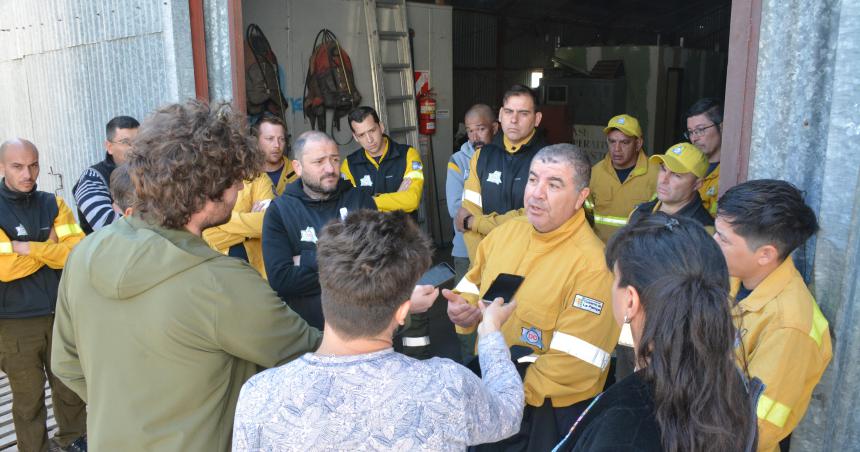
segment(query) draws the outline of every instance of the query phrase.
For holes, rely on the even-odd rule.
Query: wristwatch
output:
[[[467,215],[463,220],[463,228],[465,231],[469,231],[470,229],[468,226],[468,222],[472,217],[473,219],[473,215]]]

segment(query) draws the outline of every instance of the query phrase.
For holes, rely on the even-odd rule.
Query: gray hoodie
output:
[[[250,265],[212,250],[201,238],[183,230],[162,229],[135,217],[126,217],[84,239],[69,257],[59,288],[51,361],[53,372],[88,403],[88,442],[91,451],[229,451],[233,416],[240,387],[259,367],[273,367],[317,348],[321,335],[289,309]]]

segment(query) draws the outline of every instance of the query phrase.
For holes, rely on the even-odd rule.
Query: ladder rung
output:
[[[382,63],[382,70],[389,72],[402,70],[411,68],[408,63]]]
[[[399,95],[395,96],[389,96],[386,98],[386,102],[390,104],[392,103],[396,103],[408,101],[414,98],[412,97],[414,96],[404,95]]]
[[[389,129],[388,132],[392,134],[409,132],[417,130],[417,126],[406,126],[402,127],[398,127]]]
[[[380,39],[391,40],[395,40],[403,37],[407,37],[408,33],[401,31],[379,31],[378,33]]]
[[[400,6],[401,4],[402,3],[398,0],[376,0],[375,4],[376,2],[377,7],[392,8],[396,8]]]

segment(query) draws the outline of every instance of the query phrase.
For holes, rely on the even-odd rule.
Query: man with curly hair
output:
[[[225,256],[207,246],[201,237],[201,230],[227,222],[243,181],[258,174],[264,159],[245,131],[242,118],[225,106],[211,107],[196,100],[161,108],[145,121],[127,163],[135,193],[133,213],[90,237],[69,260],[59,286],[52,363],[55,374],[89,404],[89,444],[96,450],[229,451],[233,415],[241,385],[261,367],[273,367],[317,348],[321,335],[290,310],[247,263]]]

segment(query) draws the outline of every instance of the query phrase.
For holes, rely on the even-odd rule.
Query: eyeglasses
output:
[[[123,139],[118,141],[107,140],[110,142],[114,144],[121,144],[127,146],[132,146],[132,144],[130,140],[128,139]]]
[[[683,133],[684,138],[688,140],[692,137],[699,137],[703,135],[707,129],[718,126],[716,123],[706,127],[702,127],[692,130],[688,130]]]

